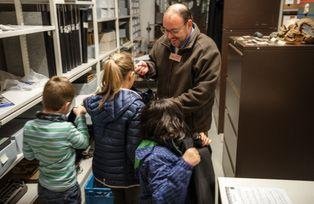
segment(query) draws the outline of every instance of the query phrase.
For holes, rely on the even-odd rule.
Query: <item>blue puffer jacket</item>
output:
[[[98,95],[92,96],[84,100],[84,105],[92,120],[94,130],[95,144],[95,148],[92,167],[94,176],[107,185],[113,187],[124,187],[131,186],[138,183],[134,170],[134,164],[135,150],[140,141],[140,129],[139,125],[140,121],[139,117],[141,110],[144,106],[140,96],[134,91],[126,89],[121,89],[116,95],[114,100],[105,102],[103,108],[99,108],[99,103],[103,97]]]
[[[181,204],[186,203],[188,185],[192,174],[192,169],[193,167],[188,164],[180,157],[179,157],[166,148],[161,146],[156,146],[155,143],[148,140],[143,140],[139,146],[136,151],[136,158],[135,167],[139,167],[139,173],[141,189],[140,203],[151,203],[162,204],[166,203],[177,204]]]

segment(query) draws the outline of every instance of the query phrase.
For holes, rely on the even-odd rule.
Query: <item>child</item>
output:
[[[43,111],[36,114],[37,118],[26,123],[24,127],[23,152],[26,159],[31,160],[35,159],[39,160],[39,169],[40,173],[38,187],[38,198],[40,203],[70,203],[81,204],[81,199],[80,188],[76,179],[75,156],[75,149],[84,148],[88,146],[89,137],[85,120],[86,109],[82,106],[73,109],[77,117],[75,122],[77,129],[72,123],[67,121],[66,115],[69,111],[70,105],[74,97],[75,92],[74,88],[67,78],[54,76],[45,85],[43,93]]]
[[[144,105],[140,96],[134,91],[130,90],[135,80],[134,66],[131,55],[126,53],[117,53],[106,61],[103,67],[104,71],[101,92],[84,100],[84,105],[91,117],[94,129],[95,147],[93,161],[93,173],[95,177],[95,186],[100,187],[110,187],[113,193],[114,203],[138,203],[139,182],[135,175],[134,164],[135,150],[140,141],[139,115]]]
[[[156,101],[152,101],[143,111],[141,117],[144,139],[138,147],[136,151],[136,159],[135,168],[139,167],[139,173],[141,190],[140,203],[176,203],[180,204],[185,202],[187,198],[187,191],[193,167],[197,165],[200,161],[200,157],[198,151],[194,148],[187,149],[184,153],[181,151],[183,148],[183,139],[190,137],[186,124],[184,122],[184,118],[181,105],[173,99],[161,99]]]

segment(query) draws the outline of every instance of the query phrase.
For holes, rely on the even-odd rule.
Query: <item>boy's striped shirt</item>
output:
[[[61,121],[55,122],[50,120],[38,119],[32,120],[27,122],[24,127],[23,152],[26,159],[30,160],[35,159],[39,160],[39,172],[40,170],[39,182],[42,186],[50,190],[59,192],[64,191],[75,185],[76,181],[75,154],[75,149],[82,149],[87,147],[89,142],[89,137],[86,123],[85,116],[80,116],[75,120],[76,128],[72,123],[65,121]]]

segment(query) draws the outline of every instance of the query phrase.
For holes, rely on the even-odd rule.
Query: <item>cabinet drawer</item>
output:
[[[234,172],[232,167],[231,162],[229,158],[229,155],[226,147],[224,143],[223,149],[222,166],[223,166],[224,176],[229,177],[234,177]]]
[[[234,166],[235,168],[236,161],[237,143],[237,137],[231,124],[229,115],[227,111],[228,110],[225,110],[224,125],[224,137],[225,143],[229,153],[233,168]]]
[[[217,99],[215,96],[213,107],[213,110],[212,110],[214,118],[213,118],[215,122],[216,127],[218,127],[218,121],[219,115],[219,111]]]
[[[228,79],[227,78],[226,89],[226,107],[230,116],[231,122],[235,130],[236,134],[238,134],[238,130],[239,114],[239,106],[240,108],[239,96],[237,92],[234,87],[234,83]]]

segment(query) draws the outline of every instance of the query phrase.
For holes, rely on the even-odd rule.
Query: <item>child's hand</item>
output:
[[[84,115],[86,112],[85,106],[84,108],[82,105],[80,105],[78,106],[73,108],[73,111],[76,116]]]
[[[194,167],[195,166],[201,161],[199,153],[197,149],[195,148],[190,148],[186,150],[182,157],[184,161],[188,163],[189,164]]]
[[[199,135],[199,139],[201,140],[202,146],[206,146],[210,144],[212,141],[212,140],[207,137],[204,132],[200,132]]]

